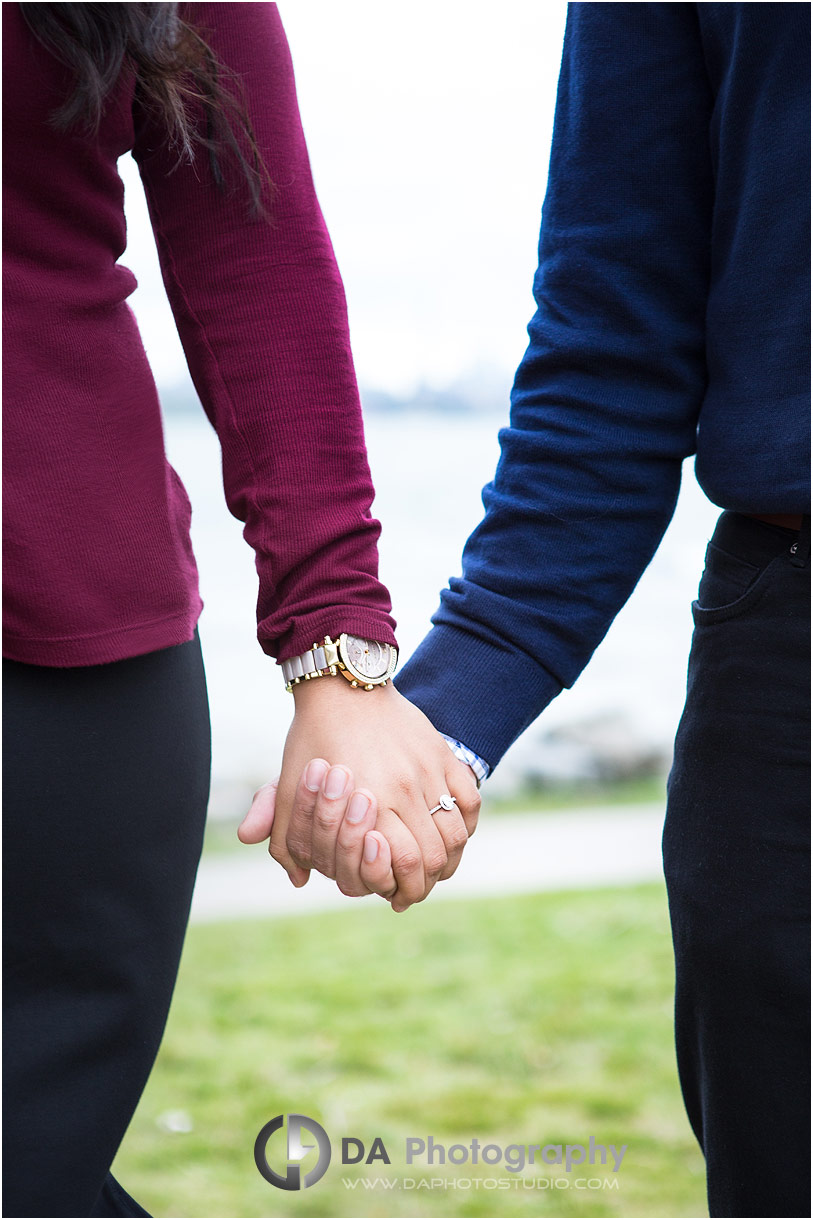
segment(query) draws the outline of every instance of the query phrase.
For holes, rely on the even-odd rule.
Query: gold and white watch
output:
[[[294,685],[304,680],[341,674],[354,687],[369,690],[386,685],[395,670],[398,656],[397,649],[392,645],[349,634],[343,633],[334,642],[328,634],[321,643],[315,644],[311,650],[282,662],[281,666],[287,691],[291,692]]]

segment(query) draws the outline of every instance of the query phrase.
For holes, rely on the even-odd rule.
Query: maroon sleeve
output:
[[[328,632],[347,631],[395,643],[388,591],[377,579],[379,523],[370,515],[373,492],[364,439],[361,410],[350,347],[344,290],[313,184],[298,108],[290,53],[275,3],[191,3],[180,5],[179,13],[201,33],[221,63],[240,78],[246,110],[275,186],[273,197],[263,192],[272,220],[249,218],[248,188],[232,156],[221,158],[230,194],[217,190],[206,149],[197,144],[194,163],[177,166],[178,150],[166,147],[164,132],[136,102],[134,155],[144,186],[164,281],[194,385],[222,446],[225,498],[232,514],[245,523],[244,536],[255,552],[259,578],[258,637],[265,652],[282,660],[307,649]],[[224,73],[223,86],[236,89]]]

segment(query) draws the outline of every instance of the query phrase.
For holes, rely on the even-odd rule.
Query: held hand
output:
[[[286,836],[286,844],[293,859],[301,864],[308,861],[321,872],[336,879],[338,888],[347,895],[358,896],[374,892],[390,900],[395,911],[402,911],[422,896],[410,897],[408,888],[417,884],[421,863],[418,843],[404,838],[404,827],[395,811],[379,812],[371,793],[363,789],[354,789],[352,773],[344,767],[329,768],[324,759],[313,759],[308,765],[298,787]],[[450,846],[453,832],[446,826],[447,859],[438,879],[450,877],[457,868],[469,832],[462,822],[461,846]],[[401,880],[400,893],[393,869],[390,842],[401,842],[406,846],[396,858],[395,868]],[[365,833],[362,845],[359,833],[375,824],[376,830]],[[438,816],[458,812],[453,807]],[[431,877],[424,896],[435,882]],[[306,878],[309,874],[303,867],[300,871]],[[424,877],[428,870],[423,860]],[[363,819],[357,828],[356,819]]]
[[[324,678],[295,687],[296,714],[286,743],[282,773],[275,797],[275,812],[269,852],[286,868],[294,884],[304,884],[311,866],[338,880],[345,893],[362,893],[363,889],[388,895],[397,911],[425,898],[437,880],[453,875],[467,839],[475,829],[480,802],[473,775],[452,753],[424,715],[389,685],[367,693],[351,689],[341,678]],[[345,818],[353,801],[353,778],[378,798],[375,841],[388,843],[396,889],[387,891],[383,883],[383,862],[377,859],[373,886],[368,885],[369,872],[345,844],[345,837],[356,843]],[[269,801],[262,788],[246,821],[258,827]],[[446,791],[457,797],[457,807],[432,816],[429,811]],[[361,825],[372,817],[372,804]]]
[[[336,828],[336,878],[339,889],[348,896],[364,896],[375,893],[388,898],[395,894],[397,886],[392,870],[389,844],[382,834],[374,829],[378,810],[377,801],[372,793],[362,789],[352,792],[352,776],[346,768],[341,768],[342,780],[349,777],[344,797],[339,800],[324,797],[324,780],[330,768],[323,759],[316,759],[307,769],[299,784],[295,800],[297,808],[308,808],[312,820],[316,816],[321,820],[332,821]],[[258,843],[269,838],[275,817],[277,786],[277,779],[263,786],[256,792],[249,811],[238,829],[238,836],[243,843]],[[309,870],[292,865],[289,874],[294,885],[303,886],[309,878]],[[317,792],[308,787],[318,774],[322,782]]]

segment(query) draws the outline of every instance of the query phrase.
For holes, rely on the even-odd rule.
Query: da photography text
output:
[[[279,1114],[261,1129],[255,1142],[255,1162],[260,1173],[272,1185],[285,1190],[301,1190],[313,1185],[323,1177],[336,1151],[342,1165],[373,1166],[391,1165],[392,1158],[381,1136],[365,1139],[345,1135],[334,1141],[317,1121],[303,1114]],[[563,1166],[565,1174],[584,1166],[600,1165],[617,1174],[629,1145],[602,1144],[592,1135],[585,1141],[571,1143],[549,1142],[500,1144],[473,1138],[467,1143],[445,1143],[429,1136],[406,1137],[398,1158],[411,1167],[459,1166],[483,1166],[517,1175],[534,1166]]]

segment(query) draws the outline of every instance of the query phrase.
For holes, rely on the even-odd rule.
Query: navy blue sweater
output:
[[[576,3],[569,6],[534,289],[537,308],[512,392],[510,425],[500,431],[501,455],[494,479],[483,491],[485,516],[465,545],[462,579],[452,579],[432,620],[435,625],[396,680],[398,688],[424,710],[439,730],[466,743],[492,766],[560,690],[573,684],[650,561],[675,510],[683,459],[696,452],[696,476],[709,498],[724,509],[763,514],[809,512],[809,6],[805,3]]]

